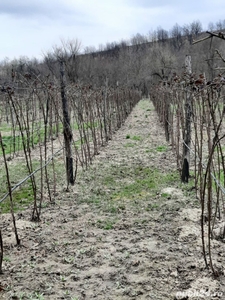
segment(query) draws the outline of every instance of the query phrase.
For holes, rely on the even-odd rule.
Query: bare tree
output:
[[[163,27],[158,27],[157,30],[157,40],[161,42],[165,42],[168,38],[169,36],[168,31],[162,28]]]
[[[190,24],[191,30],[191,32],[194,37],[197,37],[202,31],[203,30],[201,22],[197,20],[198,21],[194,21]]]
[[[148,41],[152,43],[158,42],[157,41],[157,32],[154,30],[150,30],[148,33]]]
[[[139,45],[147,42],[148,41],[146,36],[139,34],[141,33],[136,33],[138,34],[133,35],[130,41],[131,41],[131,45]]]
[[[181,26],[180,26],[176,23],[173,27],[170,34],[172,39],[172,43],[175,49],[180,50],[184,42],[183,36],[181,35],[183,35],[183,31]]]
[[[225,29],[225,20],[218,20],[220,21],[216,22],[216,29],[217,31],[221,31],[221,30]]]
[[[65,60],[65,66],[68,78],[69,78],[70,82],[76,82],[78,79],[78,65],[79,63],[78,56],[81,46],[81,42],[77,39],[69,39],[67,40],[61,39],[61,48],[60,50]]]
[[[215,25],[213,22],[209,22],[208,26],[208,30],[211,31],[212,31],[216,30],[216,26]]]

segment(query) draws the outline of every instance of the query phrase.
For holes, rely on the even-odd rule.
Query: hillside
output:
[[[3,273],[1,277],[1,299],[101,299],[189,299],[198,299],[199,293],[206,299],[209,292],[215,294],[214,299],[221,299],[225,291],[224,277],[215,280],[205,268],[201,250],[199,203],[192,188],[192,182],[182,185],[177,171],[175,157],[165,139],[164,134],[150,100],[142,100],[137,105],[127,119],[125,123],[96,157],[88,170],[79,172],[75,186],[67,193],[63,186],[59,188],[55,206],[48,203],[43,209],[40,223],[30,223],[30,209],[16,215],[17,224],[22,245],[16,248],[10,215],[3,215],[1,223],[4,233],[4,252]],[[217,254],[214,258],[224,265],[223,244],[215,241],[213,247]]]
[[[199,22],[194,22],[187,26],[179,26],[177,23],[170,31],[158,28],[158,30],[150,33],[145,36],[137,33],[130,41],[124,41],[109,43],[97,50],[90,47],[82,50],[78,40],[63,40],[61,44],[45,54],[42,62],[36,59],[30,60],[24,57],[10,61],[5,61],[1,63],[1,76],[0,80],[1,90],[4,91],[9,87],[11,88],[19,86],[25,79],[26,83],[40,81],[44,82],[47,80],[50,85],[56,85],[60,77],[59,66],[59,60],[63,59],[66,63],[66,75],[67,83],[82,84],[97,88],[104,86],[107,79],[109,87],[125,86],[131,88],[137,88],[142,92],[144,96],[148,95],[151,85],[163,80],[171,79],[174,73],[180,76],[184,73],[184,62],[186,55],[190,55],[192,60],[192,69],[193,75],[205,74],[207,80],[213,80],[219,73],[223,73],[224,67],[224,63],[220,56],[224,57],[224,39],[213,37],[209,39],[205,40],[201,43],[193,44],[193,40],[205,39],[209,34],[203,31]],[[212,28],[213,33],[222,33],[225,27],[221,26]],[[219,53],[215,51],[217,49]]]

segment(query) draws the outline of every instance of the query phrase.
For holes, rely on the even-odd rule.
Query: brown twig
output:
[[[215,48],[215,54],[216,52],[224,63],[225,61],[225,60],[222,55],[217,48],[216,50]]]

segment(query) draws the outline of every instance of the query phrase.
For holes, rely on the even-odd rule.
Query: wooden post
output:
[[[1,229],[0,230],[0,252],[1,250],[0,255],[0,274],[4,273],[2,271],[3,254],[3,242],[2,238]]]
[[[190,156],[191,134],[191,119],[192,115],[191,102],[191,94],[190,87],[186,85],[186,89],[185,110],[185,126],[183,140],[183,162],[181,178],[182,182],[186,182],[187,184],[190,174],[189,175]],[[185,62],[185,66],[187,77],[187,83],[189,82],[191,73],[192,72],[191,63],[191,56],[186,55]]]
[[[63,128],[65,148],[66,158],[66,162],[67,182],[68,187],[70,185],[68,184],[74,185],[73,165],[72,148],[72,137],[73,139],[70,123],[69,111],[68,107],[68,103],[65,91],[65,70],[63,58],[59,60],[60,66],[60,70],[61,90],[62,107],[63,111]]]
[[[107,128],[108,124],[108,117],[105,115],[108,113],[107,108],[107,98],[108,94],[107,96],[108,90],[108,77],[106,76],[105,82],[104,99],[103,106],[104,104],[103,109],[103,115],[104,123],[105,139],[106,143],[107,143],[109,139],[108,136],[108,132]]]
[[[170,109],[169,96],[167,92],[165,93],[164,94],[164,126],[166,141],[169,142],[170,138],[170,128],[169,121]]]

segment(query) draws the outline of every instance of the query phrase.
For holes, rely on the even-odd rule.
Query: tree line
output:
[[[112,87],[122,86],[135,87],[142,91],[143,95],[148,95],[151,85],[158,81],[171,78],[175,72],[179,72],[184,66],[184,57],[191,54],[194,73],[204,73],[207,78],[211,81],[222,69],[221,60],[217,60],[217,55],[214,50],[217,49],[223,56],[224,52],[223,46],[220,40],[215,40],[213,44],[214,48],[212,49],[210,40],[202,44],[192,45],[193,41],[204,35],[203,27],[200,21],[194,21],[189,24],[181,26],[177,23],[169,30],[164,29],[160,26],[155,30],[150,31],[145,35],[138,33],[134,35],[128,41],[124,40],[117,42],[106,43],[105,45],[100,45],[98,50],[91,46],[82,49],[81,42],[76,39],[68,40],[61,40],[60,45],[51,47],[52,49],[43,54],[43,58],[40,62],[35,58],[20,57],[11,61],[6,59],[0,63],[0,84],[3,89],[12,84],[14,78],[19,78],[14,73],[18,73],[22,76],[41,76],[50,78],[52,82],[60,77],[59,67],[57,63],[57,58],[59,53],[63,54],[65,61],[66,75],[69,82],[77,84],[87,84],[95,88],[103,86],[107,76],[109,85]],[[215,23],[209,22],[208,30],[216,32],[222,31],[225,27],[225,20],[221,20]]]

